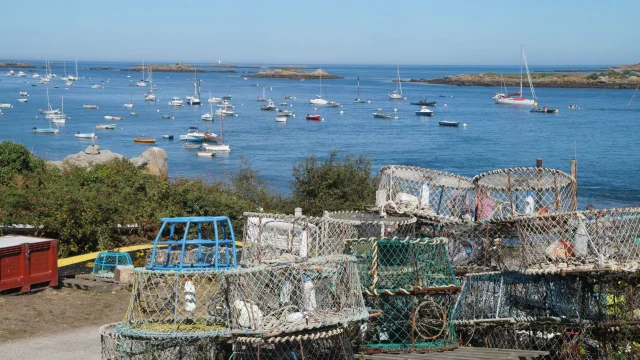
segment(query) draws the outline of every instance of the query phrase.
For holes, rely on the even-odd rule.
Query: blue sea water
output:
[[[325,80],[324,85],[328,99],[341,102],[342,108],[314,108],[307,100],[320,92],[319,81],[243,78],[257,69],[238,68],[236,73],[200,73],[203,105],[172,108],[167,104],[171,97],[193,95],[194,76],[189,73],[153,73],[159,102],[145,102],[143,95],[150,88],[129,87],[141,78],[141,73],[131,73],[131,79],[120,69],[133,67],[133,63],[79,62],[80,81],[67,89],[60,78],[65,72],[60,61],[53,68],[58,77],[48,85],[52,106],[58,109],[64,96],[64,111],[70,117],[57,135],[34,134],[31,127],[48,127],[48,122],[37,110],[47,108],[46,85],[30,86],[38,79],[7,77],[0,71],[0,103],[11,103],[15,108],[2,110],[4,115],[0,116],[0,139],[23,143],[36,154],[51,160],[60,160],[70,154],[84,150],[93,141],[74,138],[76,132],[95,132],[98,138],[95,142],[101,147],[130,157],[137,156],[150,145],[133,144],[133,137],[153,137],[167,151],[170,176],[225,180],[238,169],[244,158],[273,187],[283,192],[289,191],[292,165],[313,154],[324,157],[334,148],[342,154],[366,155],[371,158],[376,170],[386,164],[403,164],[430,168],[471,176],[482,172],[505,167],[535,166],[535,158],[542,158],[545,166],[569,172],[569,160],[576,155],[579,163],[579,207],[592,203],[599,207],[626,206],[640,203],[640,169],[637,165],[640,155],[640,99],[627,106],[635,90],[587,89],[535,89],[540,104],[559,109],[559,114],[530,113],[528,108],[495,105],[491,97],[499,88],[481,87],[460,87],[411,83],[402,84],[407,101],[389,101],[387,94],[395,89],[396,66],[324,66],[325,71],[346,77],[340,80]],[[198,158],[195,151],[185,149],[177,138],[191,125],[220,134],[221,124],[218,117],[213,123],[200,121],[200,115],[209,111],[209,88],[214,96],[232,94],[237,116],[224,118],[224,137],[232,149],[231,153],[210,158]],[[422,78],[480,72],[518,73],[519,66],[401,66],[401,79]],[[286,100],[297,115],[284,123],[275,123],[275,112],[259,110],[262,103],[255,100],[262,94],[262,86],[277,105],[285,95],[295,96],[296,100]],[[413,113],[419,107],[408,104],[423,97],[437,101],[434,118],[422,118]],[[455,120],[468,125],[460,128],[438,127],[438,120]],[[374,119],[372,114],[376,109],[395,114],[391,119]],[[95,123],[117,123],[117,130],[96,130]],[[305,121],[306,113],[321,113],[324,122]],[[578,66],[531,66],[531,72]],[[360,97],[371,101],[364,104],[355,103],[358,76],[360,80]],[[19,91],[29,91],[29,103],[17,102]],[[134,109],[125,109],[122,105],[129,102],[130,88],[133,92]],[[115,122],[102,119],[106,115],[126,117],[124,121]],[[82,109],[82,104],[98,104],[99,110]],[[162,134],[174,134],[177,140],[162,140]],[[568,104],[580,104],[581,110],[568,110]],[[111,67],[115,70],[87,70],[99,66]],[[67,62],[67,72],[75,71],[73,63]],[[103,89],[92,89],[91,84],[103,84]],[[32,65],[43,66],[43,62],[31,61]],[[215,69],[202,64],[199,68],[207,70]],[[173,119],[162,119],[160,115],[170,115]]]

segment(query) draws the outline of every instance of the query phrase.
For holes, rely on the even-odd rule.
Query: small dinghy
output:
[[[560,112],[556,109],[547,108],[546,106],[542,108],[534,108],[530,110],[530,112],[537,113],[556,113]]]
[[[172,140],[174,139],[174,136],[172,135],[162,135],[162,137],[163,139]]]
[[[392,114],[375,113],[373,113],[374,118],[391,118],[392,116]]]
[[[97,124],[96,127],[96,129],[115,129],[116,125],[117,124]]]
[[[76,138],[87,139],[93,139],[95,135],[94,133],[82,133],[78,132],[74,135]]]
[[[161,115],[162,119],[170,119],[170,116],[168,115],[162,115],[162,117]]]
[[[328,107],[339,107],[342,105],[339,102],[331,101],[325,105]]]
[[[198,157],[212,157],[216,154],[212,151],[209,151],[205,150],[206,151],[199,151],[197,154]]]
[[[114,117],[112,116],[104,116],[104,119],[107,120],[113,120]]]
[[[0,108],[11,108],[14,107],[10,104],[8,103],[0,103]]]
[[[136,116],[139,115],[135,112],[131,112],[130,115],[132,116]]]
[[[460,123],[461,122],[449,121],[439,121],[439,125],[441,126],[454,127],[458,127]]]
[[[18,102],[24,103],[28,102],[28,99],[26,98],[20,98],[19,97]]]
[[[123,117],[112,117],[112,120],[116,121],[120,121],[126,119]]]
[[[200,149],[201,147],[201,145],[199,144],[189,143],[185,143],[184,146],[187,149]]]
[[[319,115],[313,115],[307,114],[306,116],[306,120],[320,121],[321,120],[321,116]]]
[[[96,110],[100,108],[97,105],[93,104],[86,104],[82,106],[84,107],[82,108],[89,109],[94,109]]]
[[[151,138],[134,138],[133,142],[134,141],[136,143],[145,143],[150,144],[155,143],[155,139]]]
[[[287,121],[287,117],[284,116],[280,116],[275,118],[276,122],[285,123]]]
[[[22,91],[18,93],[20,94],[18,95],[23,96],[29,96],[28,93],[29,92]]]
[[[569,104],[569,109],[574,110],[580,109],[578,105],[576,104],[571,104],[570,106]]]

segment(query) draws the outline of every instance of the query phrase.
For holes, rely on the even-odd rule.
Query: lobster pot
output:
[[[171,360],[175,359],[194,360],[216,360],[218,356],[222,353],[219,340],[212,338],[167,338],[160,339],[135,337],[122,335],[118,331],[120,324],[115,323],[102,326],[100,329],[101,341],[101,352],[103,360]]]
[[[225,300],[225,287],[220,271],[163,271],[149,270],[137,268],[133,273],[133,287],[129,307],[121,326],[121,331],[123,335],[147,338],[204,337],[223,335],[228,332],[228,307]]]
[[[126,266],[128,265],[132,265],[132,260],[129,253],[125,252],[99,252],[95,259],[94,264],[92,271],[92,276],[100,278],[114,278],[115,267],[122,265]]]
[[[452,312],[457,295],[455,291],[435,292],[417,295],[406,295],[402,294],[392,295],[366,296],[365,301],[373,314],[371,318],[361,327],[361,350],[368,353],[375,352],[424,352],[444,350],[457,347],[457,340],[452,319]]]
[[[543,358],[555,360],[578,359],[612,359],[604,354],[612,352],[606,350],[606,345],[593,335],[593,327],[583,325],[547,322],[532,322],[530,323],[485,323],[472,326],[456,326],[456,331],[462,342],[474,347],[541,351],[550,353]],[[625,359],[624,355],[620,359]]]
[[[462,224],[450,223],[442,225],[433,233],[437,235],[448,239],[448,251],[454,270],[466,272],[484,272],[491,269],[498,270],[517,270],[521,268],[522,256],[521,242],[515,225],[511,222],[504,223],[466,223]]]
[[[294,333],[288,336],[263,338],[259,337],[238,337],[233,340],[233,360],[270,360],[293,359],[322,360],[344,360],[355,359],[350,341],[343,328],[337,327],[320,330],[310,332]]]
[[[474,216],[475,205],[474,200],[474,186],[470,178],[439,171],[416,167],[395,165],[381,167],[381,176],[379,186],[379,190],[386,192],[386,210],[410,214],[419,218],[441,222],[458,221],[463,219],[472,220]]]
[[[618,209],[597,210],[552,214],[541,216],[517,218],[516,223],[523,241],[523,267],[527,269],[536,269],[609,268],[636,271],[640,268],[640,208],[622,208]]]
[[[325,214],[325,218],[332,232],[340,234],[342,239],[346,240],[366,238],[399,238],[414,237],[415,229],[416,218],[412,216],[386,216],[382,217],[378,214],[352,211],[341,211],[339,212],[330,212]]]
[[[432,239],[425,238],[419,239],[410,239],[406,238],[401,240],[377,239],[368,239],[352,240],[347,242],[346,252],[356,257],[362,291],[369,296],[384,293],[402,293],[406,294],[426,288],[453,287],[458,286],[447,252],[447,239],[442,238]]]
[[[594,311],[594,307],[589,305],[591,301],[590,285],[584,282],[584,278],[577,276],[545,275],[530,275],[519,273],[499,273],[495,272],[471,274],[465,276],[459,298],[456,305],[455,314],[456,323],[463,324],[474,324],[489,321],[497,322],[506,321],[528,321],[552,317],[578,320],[583,319],[596,320],[597,315]]]
[[[363,301],[355,258],[345,255],[335,255],[326,257],[311,258],[303,262],[280,263],[233,270],[224,274],[228,289],[228,297],[231,311],[232,327],[234,333],[257,334],[268,333],[275,334],[286,333],[347,323],[366,319],[368,314]]]
[[[492,171],[480,174],[472,178],[476,189],[476,220],[504,221],[525,215],[530,216],[575,211],[577,207],[576,196],[576,182],[573,177],[559,170],[544,168],[512,168]]]
[[[256,264],[270,263],[277,261],[290,261],[302,258],[318,257],[339,254],[343,251],[345,238],[352,236],[348,231],[343,232],[325,219],[316,217],[312,217],[276,214],[254,213],[244,213],[244,230],[243,247],[241,263],[246,266]]]

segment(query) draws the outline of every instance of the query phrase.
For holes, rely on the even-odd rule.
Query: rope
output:
[[[343,328],[336,328],[331,330],[314,333],[300,334],[296,335],[280,336],[276,336],[267,338],[255,337],[239,337],[234,340],[240,342],[258,344],[268,343],[272,344],[305,340],[315,340],[335,336],[343,333]]]

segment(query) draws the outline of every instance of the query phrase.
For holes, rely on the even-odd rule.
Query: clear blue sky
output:
[[[73,0],[2,1],[0,28],[2,36],[0,59],[69,59],[119,61],[158,61],[262,63],[383,64],[458,64],[497,65],[518,63],[520,43],[524,45],[529,63],[537,65],[590,64],[616,64],[640,62],[640,0],[591,1],[530,1],[522,0],[482,1],[421,0],[413,1],[325,0],[321,1],[161,0],[143,1]]]

